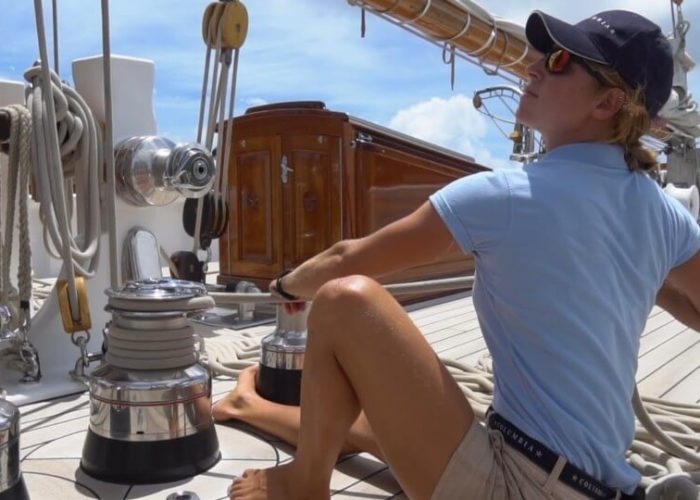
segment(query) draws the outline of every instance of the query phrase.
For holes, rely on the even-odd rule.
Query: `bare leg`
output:
[[[365,277],[355,276],[332,281],[323,286],[316,295],[309,319],[309,338],[302,381],[301,422],[297,455],[292,463],[274,469],[250,472],[232,487],[232,499],[329,498],[329,483],[332,470],[350,428],[363,408],[372,427],[377,442],[397,479],[410,499],[422,500],[430,497],[450,457],[473,421],[474,415],[460,389],[400,305],[377,283]]]
[[[295,406],[283,405],[266,400],[257,393],[255,387],[255,380],[258,370],[257,365],[242,371],[235,389],[215,403],[212,409],[214,420],[218,422],[222,422],[232,419],[239,420],[279,438],[293,446],[297,446],[298,442],[300,425],[300,408]],[[371,428],[364,414],[362,412],[351,428],[342,449],[341,454],[368,452],[383,460],[383,456],[375,441]]]

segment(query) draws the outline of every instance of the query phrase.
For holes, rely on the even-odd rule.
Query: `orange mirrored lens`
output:
[[[571,59],[571,54],[567,51],[563,49],[559,49],[550,53],[547,58],[546,61],[547,70],[552,73],[559,73],[565,70],[569,63]]]

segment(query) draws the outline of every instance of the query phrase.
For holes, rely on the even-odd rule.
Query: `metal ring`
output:
[[[465,24],[457,34],[453,36],[445,38],[437,38],[438,41],[451,41],[456,39],[460,37],[466,33],[469,29],[471,26],[471,22],[472,18],[471,13],[467,11],[467,19]]]
[[[495,18],[493,21],[493,26],[489,38],[484,45],[482,45],[479,49],[469,52],[468,50],[467,53],[471,56],[479,56],[483,52],[487,52],[491,49],[497,38],[497,28]]]
[[[509,35],[505,30],[503,32],[505,39],[505,45],[499,60],[492,69],[487,67],[485,62],[480,57],[479,61],[485,73],[491,76],[496,75],[502,66],[501,63],[504,56],[507,52],[509,43]]]
[[[442,56],[443,62],[446,64],[451,64],[454,62],[455,58],[455,45],[449,42],[446,42],[443,47]],[[447,52],[449,52],[451,57],[447,58],[445,56]]]
[[[525,49],[520,57],[512,62],[505,64],[500,67],[505,68],[507,68],[515,65],[520,63],[526,58],[529,53],[529,49],[530,47],[528,43],[525,43]]]
[[[415,17],[414,18],[405,20],[404,22],[414,23],[422,18],[428,11],[431,5],[432,1],[433,0],[427,0],[425,5],[422,11]]]
[[[85,344],[89,342],[91,337],[90,332],[89,330],[85,330],[83,331],[77,331],[71,332],[71,340],[73,344],[79,347],[81,346],[81,342]],[[80,336],[76,335],[80,333],[85,333],[85,337],[78,337]]]

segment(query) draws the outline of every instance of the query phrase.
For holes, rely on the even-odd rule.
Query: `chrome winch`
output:
[[[214,303],[202,284],[172,279],[132,281],[117,289],[107,289],[108,307],[113,316],[105,332],[106,346],[105,364],[97,368],[89,377],[90,399],[90,424],[82,455],[81,467],[87,474],[105,481],[134,484],[173,481],[201,473],[215,464],[221,456],[211,413],[211,378],[208,370],[198,362],[193,329],[186,316],[212,308]]]
[[[19,411],[14,405],[7,401],[0,399],[0,500],[29,500],[28,492],[20,471],[19,442]]]
[[[277,312],[277,325],[275,331],[264,338],[261,343],[261,360],[257,383],[257,390],[260,395],[267,399],[278,403],[290,405],[300,405],[300,394],[301,378],[307,339],[307,325],[308,307],[303,311],[292,314],[285,313],[283,306],[278,305]]]

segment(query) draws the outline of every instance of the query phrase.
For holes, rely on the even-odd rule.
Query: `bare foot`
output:
[[[255,387],[255,383],[259,367],[257,364],[242,371],[239,376],[238,382],[234,389],[223,398],[215,403],[212,408],[212,415],[215,422],[223,422],[232,419],[241,419],[256,401],[262,398],[257,393]]]
[[[297,445],[299,436],[300,420],[300,408],[295,406],[281,405],[265,399],[256,392],[256,379],[259,368],[257,364],[242,371],[237,384],[234,389],[213,405],[212,414],[214,421],[219,423],[234,419],[244,422],[279,438],[293,446]],[[363,416],[353,427],[341,451],[341,455],[357,453],[361,451],[368,451],[383,460],[382,454],[374,440],[372,431],[367,420]]]
[[[294,462],[270,469],[260,470],[246,470],[242,478],[236,479],[229,489],[229,499],[234,500],[289,500],[302,499],[306,500],[329,499],[330,495],[328,485],[323,486],[319,489],[299,489],[300,481],[294,470]]]

